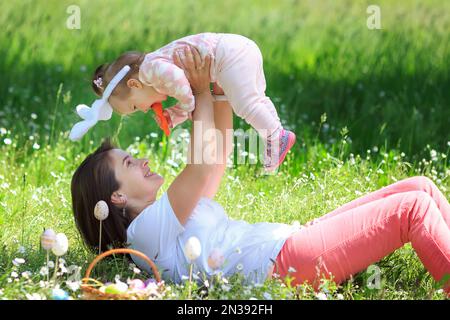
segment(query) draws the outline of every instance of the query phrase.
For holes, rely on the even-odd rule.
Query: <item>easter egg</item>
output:
[[[119,292],[123,293],[127,291],[128,289],[128,285],[125,283],[121,281],[116,281],[116,286],[119,291]]]
[[[201,252],[201,244],[198,238],[194,236],[191,236],[187,241],[184,248],[185,253],[188,259],[192,261],[196,259],[200,256]]]
[[[214,270],[219,268],[223,265],[224,261],[224,257],[220,249],[214,248],[210,253],[208,257],[208,266],[212,269]]]
[[[57,233],[55,238],[55,242],[52,248],[52,252],[57,256],[61,256],[65,254],[67,252],[68,248],[68,240],[65,234],[61,233]]]
[[[69,296],[68,295],[64,290],[60,289],[53,289],[52,292],[52,299],[55,300],[68,300]]]
[[[132,290],[144,290],[146,287],[145,283],[142,280],[138,279],[134,279],[129,281],[129,288]]]
[[[115,284],[111,284],[107,286],[106,285],[105,292],[105,293],[110,294],[118,294],[120,293]]]
[[[109,210],[108,206],[106,202],[102,200],[101,200],[96,203],[94,210],[94,215],[97,219],[101,221],[106,219],[107,218],[109,214]]]
[[[121,294],[127,291],[127,285],[123,283],[118,283],[114,284],[111,284],[105,287],[105,293],[110,294]],[[121,285],[124,284],[125,286]]]
[[[55,242],[56,234],[53,229],[46,229],[41,236],[41,245],[44,250],[51,250]]]

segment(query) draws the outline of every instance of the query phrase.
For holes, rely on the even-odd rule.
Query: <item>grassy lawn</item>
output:
[[[77,299],[81,292],[66,282],[75,277],[78,266],[82,275],[94,255],[86,250],[76,230],[71,209],[70,180],[74,171],[88,153],[94,150],[105,136],[113,136],[121,147],[138,156],[148,156],[151,167],[166,178],[165,190],[181,168],[173,165],[169,160],[177,142],[163,138],[149,114],[137,114],[124,118],[114,115],[111,121],[99,123],[80,143],[68,141],[68,132],[77,119],[74,108],[79,103],[90,103],[95,98],[90,86],[90,77],[96,66],[128,50],[151,51],[176,38],[203,31],[240,33],[255,40],[263,52],[268,95],[273,98],[283,123],[301,138],[277,175],[260,175],[260,165],[233,165],[226,173],[216,199],[231,217],[255,223],[260,221],[302,224],[364,194],[409,176],[426,174],[450,199],[450,171],[448,158],[450,149],[450,51],[449,47],[450,3],[441,1],[376,1],[381,9],[382,30],[369,30],[366,25],[368,1],[246,1],[228,0],[222,3],[174,0],[158,1],[76,1],[81,10],[81,30],[66,29],[67,9],[72,1],[20,1],[0,4],[0,80],[0,299],[20,299],[50,297],[49,290],[55,283],[46,284],[42,268],[46,263],[46,255],[39,245],[39,238],[44,228],[52,228],[67,235],[70,243],[68,252],[64,257],[66,270],[62,269],[56,283]],[[406,246],[375,264],[381,271],[381,288],[372,290],[367,285],[373,269],[365,271],[338,287],[331,282],[324,282],[323,292],[328,299],[444,299],[410,245]],[[245,286],[238,275],[229,279],[219,278],[205,284],[192,284],[193,299],[316,299],[326,297],[314,295],[307,285],[295,290],[275,279],[260,286]],[[113,263],[100,263],[94,275],[105,282],[119,275],[123,280],[129,277],[146,277],[142,272],[136,275],[125,260],[118,256]],[[162,299],[181,299],[188,297],[190,286],[167,283]],[[235,117],[234,128],[249,128],[242,120]]]

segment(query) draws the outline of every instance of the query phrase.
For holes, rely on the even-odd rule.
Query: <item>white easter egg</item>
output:
[[[55,242],[56,234],[53,229],[46,229],[41,236],[41,245],[44,250],[51,250]]]
[[[67,252],[68,248],[68,240],[65,234],[61,233],[57,233],[59,234],[56,234],[54,246],[52,248],[52,252],[57,256],[61,256],[65,254]]]
[[[198,238],[194,236],[191,236],[187,241],[184,248],[185,253],[188,259],[192,261],[196,259],[200,256],[201,252],[201,244]]]
[[[109,214],[109,210],[108,206],[106,202],[102,200],[99,200],[95,206],[94,211],[94,215],[97,219],[101,221],[105,220],[108,216]]]

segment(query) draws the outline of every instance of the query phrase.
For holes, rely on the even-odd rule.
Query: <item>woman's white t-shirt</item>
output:
[[[159,199],[145,209],[132,221],[127,230],[127,241],[131,248],[139,251],[145,254],[154,261],[164,280],[178,283],[182,282],[182,276],[189,276],[189,270],[190,262],[185,255],[184,248],[186,241],[192,236],[198,237],[201,244],[201,254],[193,263],[193,274],[199,273],[200,280],[205,276],[209,278],[220,271],[223,276],[228,277],[237,272],[241,272],[249,283],[262,283],[267,278],[269,270],[276,258],[287,238],[293,233],[299,230],[298,226],[279,223],[270,223],[264,222],[251,224],[242,220],[233,220],[228,217],[220,204],[206,197],[201,198],[184,226],[180,223],[171,206],[166,191]],[[208,264],[208,258],[212,252],[214,257],[222,256],[224,261],[219,268],[213,269]],[[151,272],[150,268],[141,258],[131,255],[134,262],[142,269]]]

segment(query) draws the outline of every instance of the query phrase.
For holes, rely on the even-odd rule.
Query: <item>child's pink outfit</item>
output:
[[[318,289],[320,275],[329,278],[331,273],[338,284],[380,260],[405,244],[410,242],[425,267],[437,282],[450,273],[450,203],[430,179],[423,177],[412,177],[393,184],[355,200],[314,221],[288,238],[277,257],[273,271],[283,278],[289,274],[295,278],[291,284],[296,285],[307,281]],[[450,297],[450,281],[447,281],[444,289]]]
[[[265,141],[279,143],[282,126],[275,107],[270,98],[265,95],[266,83],[263,68],[263,61],[261,53],[255,42],[241,35],[218,33],[201,33],[176,40],[157,50],[147,54],[140,67],[139,78],[144,84],[152,86],[161,93],[176,98],[179,102],[176,106],[166,109],[170,116],[171,128],[186,120],[195,107],[195,101],[189,83],[182,69],[175,65],[172,56],[174,51],[189,45],[196,48],[204,58],[209,53],[212,58],[210,71],[211,81],[216,82],[223,90],[235,113],[253,127]]]

